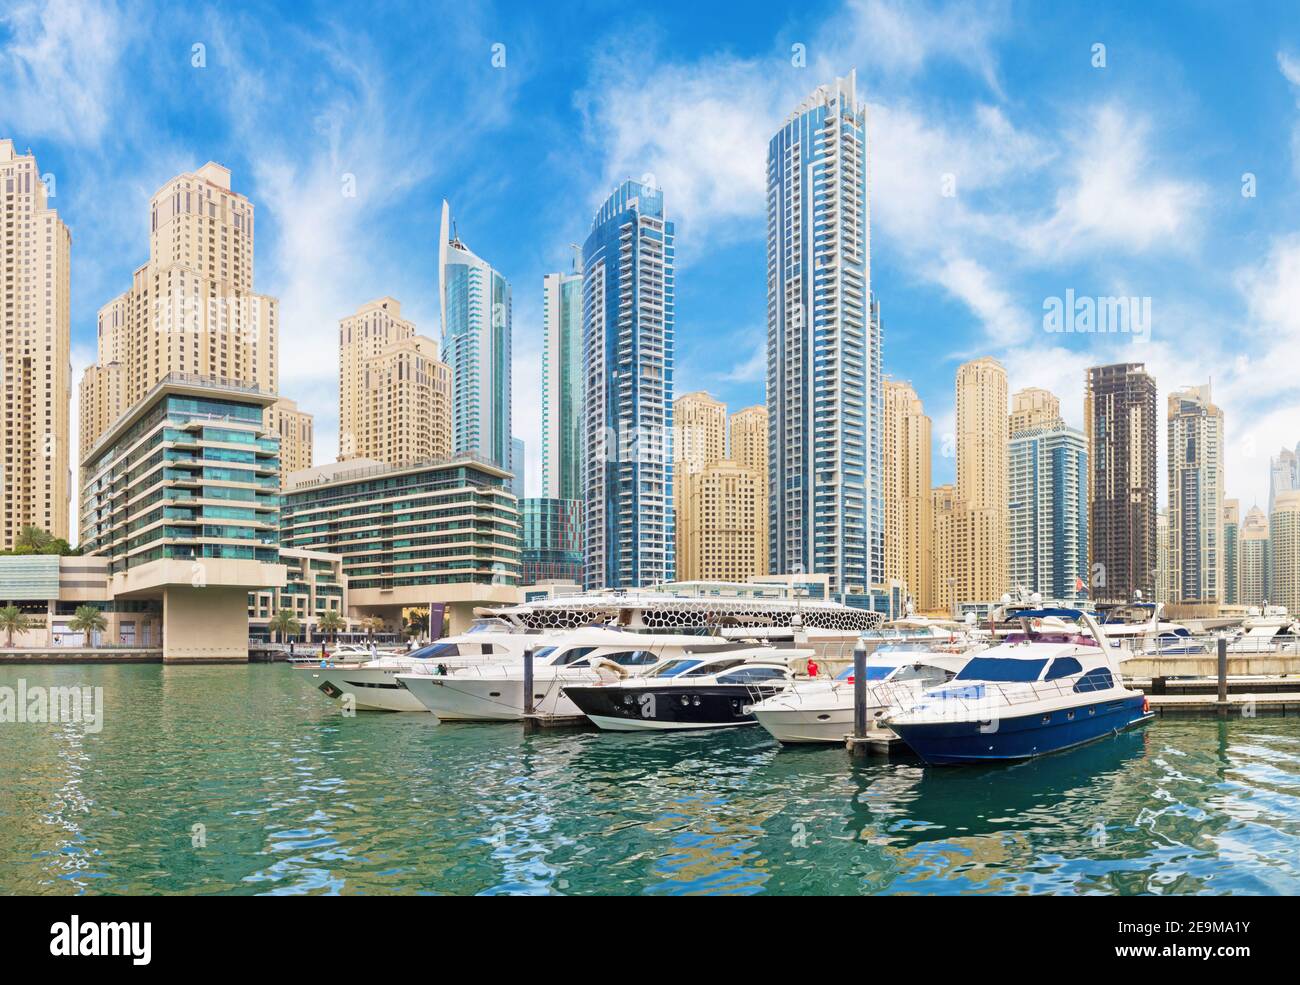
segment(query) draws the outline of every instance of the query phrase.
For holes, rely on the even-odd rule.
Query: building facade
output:
[[[1286,607],[1288,612],[1294,614],[1300,611],[1300,490],[1284,490],[1277,493],[1274,499],[1274,508],[1270,518],[1270,530],[1269,543],[1271,559],[1268,602]]]
[[[510,489],[517,499],[524,499],[526,480],[526,443],[522,438],[512,437],[511,444],[511,457],[509,469],[511,473]]]
[[[3,303],[0,313],[0,378],[4,388],[3,425],[4,458],[0,472],[0,504],[4,510],[0,527],[0,549],[11,550],[24,527],[35,526],[58,538],[69,539],[70,455],[70,231],[52,206],[34,154],[16,154],[12,140],[0,139],[0,280]]]
[[[311,641],[323,638],[317,626],[322,615],[329,610],[347,616],[346,580],[340,556],[320,552],[288,549],[280,549],[280,560],[286,570],[286,581],[282,587],[265,589],[248,594],[249,639],[271,639],[270,620],[280,611],[290,611],[300,624],[300,632],[284,637],[276,636],[280,643],[290,639]]]
[[[544,581],[582,582],[582,501],[550,498],[527,498],[522,501],[522,585],[533,585]]]
[[[394,465],[449,457],[452,453],[452,370],[439,356],[438,343],[416,333],[414,324],[402,317],[400,302],[389,296],[365,304],[354,314],[339,320],[339,462],[362,458]]]
[[[1165,604],[1170,603],[1169,546],[1169,518],[1167,510],[1162,509],[1157,512],[1156,527],[1156,548],[1155,601]]]
[[[769,143],[767,159],[768,227],[768,362],[767,395],[769,419],[770,571],[783,574],[826,573],[835,594],[867,594],[884,579],[881,437],[883,410],[880,319],[871,293],[866,106],[857,99],[855,71],[819,88],[792,113]]]
[[[1060,400],[1047,389],[1030,387],[1018,391],[1012,395],[1012,402],[1008,425],[1008,438],[1032,427],[1050,427],[1061,421]]]
[[[149,222],[150,259],[134,272],[131,287],[99,310],[98,363],[85,371],[80,390],[81,458],[108,428],[170,374],[239,382],[275,395],[278,385],[278,300],[254,291],[255,210],[252,202],[232,190],[230,170],[211,161],[195,172],[180,174],[166,183],[151,199]]]
[[[953,520],[954,535],[953,556],[955,567],[945,576],[955,578],[956,601],[960,603],[997,601],[1007,591],[1009,570],[1007,536],[1008,508],[1008,390],[1005,370],[996,359],[985,357],[960,365],[956,378],[956,497]]]
[[[727,414],[725,404],[702,391],[685,394],[675,399],[673,405],[674,432],[672,445],[673,455],[676,578],[682,581],[693,581],[702,578],[699,569],[702,547],[702,517],[693,513],[691,507],[701,501],[692,489],[692,480],[707,468],[726,459]]]
[[[690,536],[684,551],[679,547],[677,562],[692,573],[681,581],[710,581],[733,582],[746,581],[756,576],[764,546],[760,542],[753,521],[760,491],[760,481],[755,473],[736,462],[725,460],[711,462],[689,476],[683,485],[686,491],[680,515],[688,517]]]
[[[1239,541],[1239,580],[1238,603],[1247,606],[1262,607],[1270,598],[1271,565],[1272,561],[1270,549],[1270,525],[1268,516],[1257,506],[1248,511],[1241,525]]]
[[[552,499],[577,500],[582,497],[582,425],[583,371],[582,273],[578,271],[569,274],[553,273],[545,275],[543,283],[542,422],[541,496]]]
[[[1240,505],[1237,499],[1224,499],[1223,504],[1222,520],[1223,542],[1223,600],[1225,604],[1234,605],[1239,604],[1240,552]]]
[[[468,624],[476,605],[514,603],[521,577],[520,522],[517,500],[508,490],[509,471],[474,456],[458,456],[448,460],[395,466],[364,460],[335,463],[286,476],[281,502],[280,541],[284,548],[322,552],[342,556],[342,571],[347,580],[349,618],[378,615],[389,628],[401,630],[403,608],[444,605],[452,633]]]
[[[283,474],[308,468],[313,464],[313,415],[299,409],[295,401],[280,397],[268,408],[266,424],[269,431],[278,435],[280,442],[280,461]]]
[[[675,580],[675,521],[673,505],[673,378],[675,318],[675,226],[666,216],[662,189],[630,179],[618,186],[598,211],[583,247],[583,377],[585,382],[583,434],[584,584],[589,588],[627,589]]]
[[[885,577],[903,582],[916,610],[928,607],[932,591],[930,562],[932,557],[931,422],[910,383],[888,380],[885,384],[883,442],[882,455]]]
[[[449,204],[443,201],[439,246],[439,292],[443,358],[451,368],[453,433],[452,453],[477,455],[509,470],[511,459],[512,418],[511,413],[512,303],[510,284],[495,268],[471,251],[459,237],[451,220]]]
[[[161,599],[114,598],[109,587],[108,558],[96,556],[14,555],[0,557],[0,606],[14,605],[27,619],[28,629],[12,634],[15,647],[39,649],[63,649],[104,646],[156,650],[163,644]],[[104,615],[105,629],[88,635],[82,630],[73,629],[71,623],[78,609],[89,605]]]
[[[1300,442],[1294,450],[1282,448],[1276,458],[1270,458],[1269,491],[1269,513],[1272,514],[1278,493],[1300,489]]]
[[[763,406],[753,406],[731,414],[729,433],[729,455],[732,460],[755,475],[757,484],[753,522],[759,547],[755,575],[765,575],[769,572],[770,552],[768,532],[770,505],[769,459],[769,421],[767,409]]]
[[[1090,473],[1089,479],[1090,597],[1095,601],[1127,602],[1138,589],[1148,598],[1154,595],[1157,563],[1156,522],[1158,508],[1157,465],[1157,383],[1142,364],[1128,363],[1092,367],[1087,370],[1084,413]]]
[[[950,615],[956,611],[956,535],[955,526],[956,504],[956,487],[950,483],[934,487],[931,491],[931,511],[932,527],[930,560],[931,584],[929,599],[923,605],[924,611]]]
[[[251,590],[283,587],[286,568],[280,563],[278,534],[280,471],[278,438],[265,429],[265,414],[275,395],[244,384],[169,373],[84,453],[81,464],[80,545],[86,555],[106,558],[111,598],[161,601],[164,622],[163,661],[226,661],[247,659],[247,596]]]
[[[1087,484],[1088,474],[1086,440],[1082,432],[1064,425],[1057,416],[1054,423],[1029,426],[1012,434],[1009,443],[1008,553],[1010,586],[1040,593],[1045,599],[1078,600],[1084,596],[1088,573]]]
[[[1222,411],[1212,403],[1209,384],[1179,390],[1168,397],[1168,472],[1170,528],[1170,566],[1172,602],[1183,604],[1215,604],[1223,602],[1224,557],[1223,540],[1224,436]]]

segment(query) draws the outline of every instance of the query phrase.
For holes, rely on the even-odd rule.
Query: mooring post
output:
[[[867,732],[866,648],[865,642],[859,640],[854,649],[854,737],[858,739],[865,739]]]
[[[1221,634],[1217,640],[1217,672],[1218,676],[1217,685],[1217,697],[1219,715],[1225,715],[1227,708],[1227,653],[1228,643],[1226,635]]]
[[[524,715],[533,715],[534,709],[534,650],[531,646],[524,650],[523,666]]]

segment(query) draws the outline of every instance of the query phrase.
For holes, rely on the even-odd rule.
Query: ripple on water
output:
[[[284,666],[186,668],[127,666],[21,668],[29,683],[102,685],[106,702],[104,731],[92,736],[67,727],[7,727],[0,753],[0,891],[60,893],[588,893],[703,894],[804,893],[1300,893],[1300,728],[1294,720],[1166,721],[1062,755],[1007,767],[930,769],[912,764],[859,765],[837,748],[780,749],[760,730],[650,736],[571,731],[525,736],[516,725],[436,724],[431,716],[363,714],[348,718]],[[19,668],[0,668],[0,684],[14,684]]]

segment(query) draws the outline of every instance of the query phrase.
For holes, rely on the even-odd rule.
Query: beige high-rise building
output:
[[[0,476],[3,506],[0,548],[11,549],[21,529],[35,525],[58,538],[69,538],[70,454],[70,238],[69,231],[47,198],[47,190],[33,154],[16,154],[12,140],[0,141],[0,282],[4,303],[0,311],[0,372],[4,387],[3,429],[4,455]]]
[[[734,461],[724,460],[711,463],[690,475],[684,512],[689,518],[690,537],[686,553],[678,550],[678,571],[687,570],[687,575],[679,575],[679,581],[694,580],[743,582],[758,572],[759,558],[767,549],[760,542],[754,519],[760,488],[756,473]]]
[[[888,380],[884,384],[884,426],[882,436],[882,494],[884,514],[883,537],[885,582],[896,579],[904,583],[917,611],[929,607],[931,600],[931,540],[933,533],[931,475],[931,422],[910,383]]]
[[[1270,517],[1269,545],[1271,557],[1271,568],[1268,600],[1271,604],[1283,606],[1292,614],[1300,612],[1300,490],[1282,490],[1275,493],[1273,511]]]
[[[416,333],[414,324],[402,318],[400,302],[388,296],[362,306],[356,313],[340,320],[339,421],[339,462],[361,457],[395,466],[450,457],[452,445],[452,383],[450,367],[439,358],[438,343]]]
[[[673,454],[673,500],[675,517],[676,555],[676,578],[681,581],[700,578],[697,562],[701,552],[696,523],[701,519],[692,513],[691,507],[695,501],[691,489],[693,479],[707,467],[726,459],[726,405],[704,392],[691,392],[673,401],[674,427]]]
[[[313,464],[313,415],[299,409],[295,401],[282,397],[267,408],[267,428],[280,437],[280,463],[282,475],[310,468]]]
[[[753,520],[757,539],[757,556],[754,574],[763,575],[769,573],[769,489],[768,414],[765,406],[753,406],[732,414],[730,424],[730,458],[754,474],[757,485]]]
[[[957,476],[954,515],[954,569],[956,600],[962,602],[998,600],[1008,589],[1008,438],[1008,388],[1005,370],[996,359],[987,356],[961,365],[956,377],[956,428]]]
[[[81,383],[81,436],[83,453],[112,424],[117,407],[126,412],[167,375],[176,374],[255,386],[273,393],[278,389],[278,300],[253,291],[255,212],[252,202],[231,188],[231,171],[211,161],[194,172],[180,174],[166,183],[152,198],[150,206],[150,259],[135,271],[129,289],[102,307],[99,319],[99,364],[88,370]]]
[[[1056,396],[1046,389],[1031,387],[1017,391],[1012,398],[1012,408],[1009,416],[1008,437],[1032,427],[1049,427],[1061,422],[1060,401]]]
[[[955,530],[954,524],[956,491],[955,486],[948,484],[935,487],[931,490],[931,511],[932,532],[930,540],[930,595],[923,607],[926,612],[952,615],[954,606],[954,590],[956,585]]]
[[[1271,575],[1270,536],[1270,526],[1267,514],[1257,506],[1253,506],[1242,521],[1239,538],[1238,591],[1238,604],[1259,607],[1269,600],[1269,586]]]

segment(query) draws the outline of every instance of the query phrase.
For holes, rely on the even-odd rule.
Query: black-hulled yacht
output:
[[[710,729],[756,724],[752,705],[787,689],[795,676],[790,663],[812,656],[812,649],[786,649],[742,644],[728,651],[671,660],[644,675],[596,685],[564,687],[564,694],[596,725],[605,730],[630,731]]]

